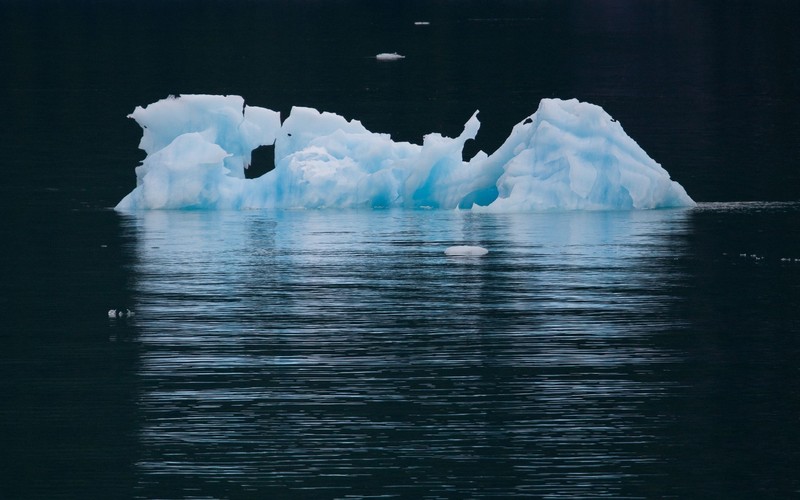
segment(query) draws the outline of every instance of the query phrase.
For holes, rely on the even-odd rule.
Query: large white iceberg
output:
[[[481,152],[467,162],[462,159],[463,144],[477,135],[480,124],[476,113],[468,120],[461,135],[453,139],[434,133],[425,136],[422,145],[393,141],[389,135],[370,132],[358,120],[296,106],[282,124],[278,112],[245,104],[240,96],[183,95],[162,100],[143,108],[138,106],[131,115],[144,130],[140,146],[148,155],[136,170],[137,186],[115,208],[125,211],[145,209],[212,209],[388,207],[526,211],[556,209],[641,209],[694,206],[694,202],[657,162],[650,158],[601,107],[575,100],[543,99],[535,113],[516,125],[503,145],[490,155]],[[255,147],[275,144],[275,168],[257,179],[246,179],[244,173]]]

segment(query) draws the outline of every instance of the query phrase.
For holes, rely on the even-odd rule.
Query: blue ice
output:
[[[536,112],[514,126],[505,142],[492,154],[480,152],[466,162],[461,155],[465,143],[477,135],[480,125],[476,111],[455,139],[432,133],[425,136],[421,145],[392,140],[388,134],[370,132],[359,121],[305,107],[294,107],[282,123],[278,112],[246,104],[241,96],[183,95],[136,108],[130,116],[144,129],[140,147],[148,155],[136,169],[136,187],[116,205],[118,210],[172,209],[369,208],[385,207],[459,209],[504,212],[555,210],[645,209],[691,206],[695,204],[683,188],[628,135],[619,123],[598,106],[576,100],[542,99]],[[255,147],[275,144],[275,168],[257,179],[244,178]]]

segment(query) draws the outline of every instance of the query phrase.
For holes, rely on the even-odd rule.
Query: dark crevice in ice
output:
[[[253,150],[251,154],[251,164],[245,171],[245,177],[249,179],[257,178],[274,169],[275,165],[275,145],[262,145]]]

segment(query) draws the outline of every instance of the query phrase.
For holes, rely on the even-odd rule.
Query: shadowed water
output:
[[[436,211],[148,212],[132,215],[83,210],[46,219],[48,231],[29,233],[25,252],[13,253],[3,290],[8,312],[1,368],[4,494],[12,498],[365,498],[527,498],[784,497],[798,493],[800,386],[800,319],[797,306],[800,278],[800,220],[797,203],[704,204],[689,210],[614,212],[565,212],[499,215]],[[490,251],[484,257],[449,257],[443,250],[456,244],[481,245]],[[69,253],[53,259],[47,245],[70,234]],[[107,309],[123,306],[135,311],[133,318],[108,318]]]

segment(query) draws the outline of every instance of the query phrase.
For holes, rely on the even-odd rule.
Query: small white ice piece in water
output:
[[[476,257],[483,256],[488,254],[488,249],[478,246],[456,245],[458,246],[452,246],[446,249],[444,253],[448,256],[461,256]]]
[[[108,318],[123,318],[130,317],[134,316],[134,312],[126,308],[120,309],[110,309],[108,312]]]
[[[406,57],[395,52],[393,53],[381,53],[376,55],[376,59],[379,61],[393,61],[405,58]]]

